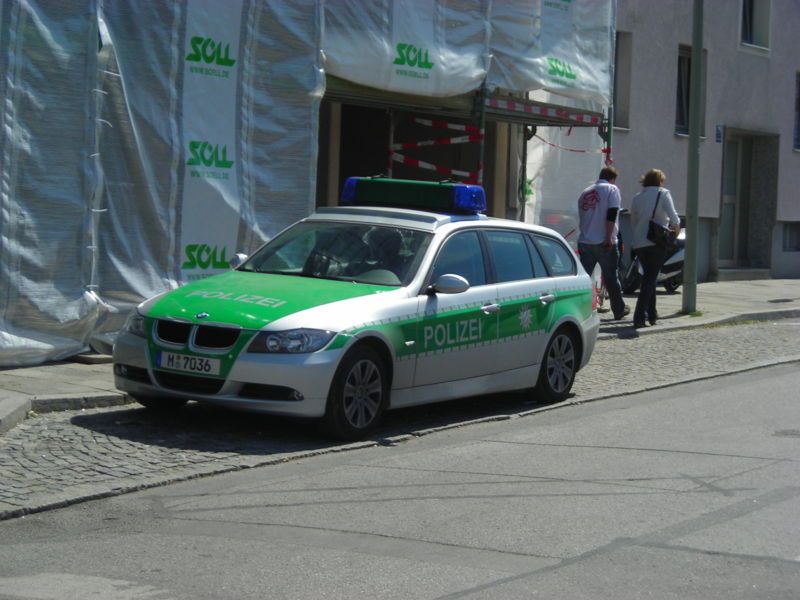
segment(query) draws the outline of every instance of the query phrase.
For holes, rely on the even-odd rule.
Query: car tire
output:
[[[567,398],[573,385],[578,366],[578,345],[574,334],[569,329],[562,327],[556,331],[548,343],[543,358],[535,391],[536,395],[546,402],[551,403],[563,401]]]
[[[369,346],[360,345],[349,351],[342,360],[333,379],[329,393],[323,424],[324,430],[334,438],[344,440],[355,440],[362,439],[372,432],[378,424],[388,402],[389,387],[386,369],[383,362],[377,352]]]
[[[131,396],[134,400],[149,410],[154,412],[165,413],[169,413],[177,411],[183,407],[188,401],[187,399],[158,397],[145,397]]]

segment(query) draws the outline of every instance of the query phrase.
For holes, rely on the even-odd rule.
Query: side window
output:
[[[526,244],[524,234],[507,231],[486,231],[485,234],[489,249],[494,265],[498,283],[530,279],[534,276],[529,253]]]
[[[573,275],[577,272],[572,252],[561,243],[555,239],[539,235],[535,235],[536,246],[538,247],[551,275],[555,277]]]
[[[447,240],[437,256],[431,277],[431,282],[435,282],[442,274],[454,274],[462,276],[469,282],[470,286],[477,286],[486,284],[486,276],[482,250],[477,233],[473,232],[466,232],[455,235]]]
[[[534,244],[532,237],[528,236],[527,235],[526,240],[533,263],[534,267],[534,273],[536,278],[544,278],[548,277],[548,272],[542,259],[539,251]]]

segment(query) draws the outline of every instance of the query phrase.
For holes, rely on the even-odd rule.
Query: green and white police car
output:
[[[320,210],[282,231],[231,272],[200,280],[147,300],[132,313],[116,341],[113,354],[116,386],[150,409],[176,408],[191,400],[266,413],[319,418],[336,438],[355,439],[365,436],[377,425],[384,410],[483,394],[531,388],[545,401],[566,399],[577,372],[591,357],[599,328],[590,279],[563,238],[550,229],[485,216],[485,194],[480,186],[370,178],[349,178],[344,187],[340,206]]]

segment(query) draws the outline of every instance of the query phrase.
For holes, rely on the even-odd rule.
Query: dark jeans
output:
[[[581,262],[587,273],[591,276],[597,263],[599,263],[609,297],[613,314],[616,319],[622,318],[625,306],[617,273],[617,268],[619,261],[619,251],[615,244],[610,249],[601,244],[589,244],[579,243],[578,249]]]
[[[646,319],[652,323],[657,320],[656,301],[656,279],[666,257],[666,249],[655,246],[645,246],[634,250],[642,266],[643,271],[642,282],[635,309],[633,321],[635,325],[643,325]]]

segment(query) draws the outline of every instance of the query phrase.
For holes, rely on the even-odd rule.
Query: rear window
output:
[[[542,258],[551,276],[567,276],[576,274],[576,265],[573,253],[561,242],[553,238],[537,234],[533,234],[536,246],[539,250]]]
[[[506,231],[485,231],[486,239],[495,269],[498,283],[516,281],[533,278],[534,274],[528,249],[526,245],[525,236],[521,233]]]

